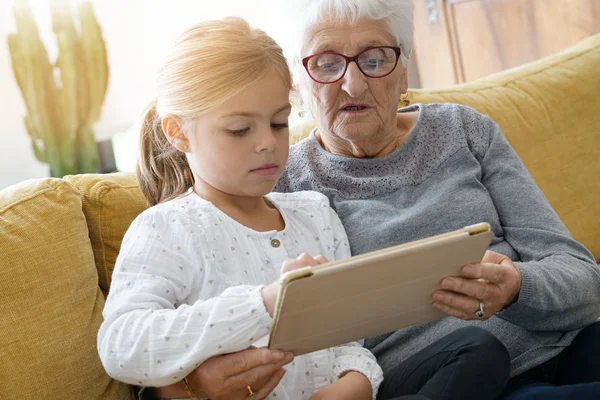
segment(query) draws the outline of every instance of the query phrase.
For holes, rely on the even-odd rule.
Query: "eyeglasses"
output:
[[[308,74],[314,81],[323,84],[330,84],[339,81],[345,74],[350,62],[355,62],[360,71],[366,76],[372,78],[382,78],[392,73],[396,67],[401,53],[401,47],[385,46],[369,47],[351,58],[338,53],[329,51],[312,55],[302,59],[302,63]]]

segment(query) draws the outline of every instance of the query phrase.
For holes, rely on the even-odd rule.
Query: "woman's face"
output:
[[[373,140],[395,134],[396,128],[396,113],[400,94],[407,89],[406,71],[399,60],[396,67],[390,75],[380,78],[371,78],[363,75],[355,63],[350,63],[345,74],[339,81],[329,84],[321,84],[313,81],[304,69],[301,74],[300,84],[303,98],[316,121],[321,135],[332,135],[337,138],[350,141]],[[308,40],[302,51],[302,58],[326,51],[331,51],[352,57],[368,47],[379,46],[397,46],[396,41],[389,31],[385,22],[362,19],[351,25],[326,20],[308,33]]]

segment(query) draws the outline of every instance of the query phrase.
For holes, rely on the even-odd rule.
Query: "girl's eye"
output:
[[[249,128],[243,128],[245,129],[229,130],[228,131],[229,133],[234,136],[241,136],[245,134],[245,133],[249,131]]]
[[[279,130],[286,129],[288,128],[288,124],[286,123],[282,124],[271,124],[271,128],[275,130]]]

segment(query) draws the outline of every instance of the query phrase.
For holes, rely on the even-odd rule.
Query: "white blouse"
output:
[[[348,258],[350,253],[347,237],[339,219],[324,195],[315,192],[271,193],[265,197],[280,211],[286,226],[282,231],[257,232],[236,221],[191,191],[174,200],[151,207],[138,216],[125,234],[112,278],[111,287],[103,313],[104,321],[98,333],[98,351],[103,364],[110,376],[123,382],[143,386],[165,386],[181,380],[207,359],[214,356],[266,345],[272,321],[264,306],[261,288],[279,278],[282,262],[306,252],[312,256],[323,255],[330,261]],[[270,397],[280,399],[307,399],[316,391],[332,382],[343,373],[351,370],[360,372],[370,380],[374,398],[383,379],[382,371],[373,355],[356,342],[296,357],[286,368],[287,373]]]

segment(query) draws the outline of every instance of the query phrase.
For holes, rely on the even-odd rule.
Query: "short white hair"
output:
[[[383,20],[387,23],[389,31],[396,41],[396,45],[402,48],[401,62],[405,67],[412,50],[414,25],[413,20],[413,0],[286,0],[292,7],[293,14],[289,15],[287,21],[295,21],[295,27],[293,36],[296,40],[289,46],[294,60],[298,60],[302,55],[302,49],[309,38],[307,34],[322,21],[331,19],[352,24],[360,19]]]

